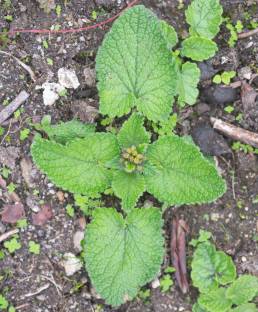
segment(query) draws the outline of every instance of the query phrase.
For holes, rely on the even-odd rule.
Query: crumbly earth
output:
[[[28,312],[67,311],[128,311],[148,312],[190,311],[198,293],[191,287],[189,294],[183,295],[175,284],[169,292],[163,294],[159,288],[153,288],[151,284],[145,287],[151,289],[151,296],[144,302],[139,298],[117,309],[106,306],[94,290],[84,269],[71,276],[67,276],[62,265],[63,255],[68,252],[79,253],[72,239],[77,231],[82,231],[89,220],[84,218],[78,208],[73,218],[68,216],[65,209],[68,203],[73,203],[72,195],[61,192],[33,167],[27,166],[24,170],[24,158],[30,165],[30,148],[35,132],[31,124],[40,121],[44,115],[51,115],[53,122],[64,121],[77,117],[83,120],[88,119],[87,106],[98,107],[98,98],[95,84],[90,84],[83,74],[85,69],[94,68],[95,55],[104,35],[111,25],[102,28],[76,34],[50,35],[21,34],[10,39],[4,50],[28,64],[35,73],[37,78],[36,82],[32,81],[29,75],[13,58],[0,54],[0,110],[5,101],[11,101],[20,91],[25,90],[30,94],[30,99],[23,104],[20,116],[11,119],[4,126],[5,134],[0,137],[1,147],[16,146],[15,165],[7,179],[7,184],[13,183],[17,186],[15,191],[24,205],[28,226],[19,233],[22,248],[11,255],[5,251],[6,256],[0,263],[0,292],[20,311]],[[168,209],[164,214],[167,242],[170,237],[172,216],[176,214],[187,221],[190,229],[188,240],[197,236],[200,228],[212,231],[217,247],[232,255],[239,273],[247,272],[258,275],[258,254],[257,245],[258,223],[257,219],[258,207],[258,171],[257,156],[230,149],[230,153],[216,157],[217,164],[227,182],[228,189],[225,195],[214,203],[200,206],[186,206]],[[10,5],[4,6],[9,1],[1,0],[0,5],[0,30],[4,28],[48,28],[58,24],[63,28],[78,28],[93,22],[92,11],[97,12],[97,21],[103,20],[117,13],[126,4],[122,1],[108,0],[79,0],[55,1],[62,6],[60,17],[53,11],[48,14],[41,10],[37,1],[27,0],[13,0]],[[234,97],[233,102],[220,104],[210,101],[209,93],[212,89],[212,82],[209,77],[200,83],[200,96],[198,102],[194,107],[186,108],[179,113],[178,134],[191,134],[194,128],[203,122],[208,122],[210,115],[238,124],[234,116],[243,111],[239,88]],[[210,61],[215,71],[234,70],[238,75],[244,67],[249,67],[253,74],[258,72],[258,35],[238,41],[234,48],[229,48],[227,42],[229,35],[228,30],[223,25],[218,37],[219,53]],[[57,70],[62,67],[74,69],[80,82],[80,87],[69,92],[52,106],[44,106],[42,99],[42,91],[39,87],[46,81],[57,82]],[[163,0],[139,0],[161,17],[171,23],[182,38],[187,34],[184,22],[184,9],[189,1]],[[249,0],[222,0],[224,15],[230,17],[233,22],[241,20],[245,26],[245,18],[247,11],[252,19],[258,18],[258,2]],[[53,217],[42,226],[33,225],[32,215],[43,203],[52,207]],[[28,243],[31,239],[41,245],[40,255],[34,255],[28,251]],[[21,141],[19,132],[25,128],[31,129],[29,137]],[[15,227],[0,222],[0,235]],[[3,189],[0,195],[0,211],[6,200]],[[229,103],[236,109],[230,114],[223,110]],[[192,248],[187,244],[187,255],[189,264],[193,252]],[[169,264],[169,244],[167,244],[167,254],[163,268]],[[7,15],[13,15],[13,22],[8,22],[3,18]],[[248,120],[241,125],[254,131]],[[223,137],[224,143],[231,146],[232,140]],[[154,199],[146,195],[141,202]],[[109,206],[117,202],[113,200],[105,203]],[[43,40],[48,40],[48,48],[44,47]],[[186,4],[182,9],[179,5],[180,2]],[[258,106],[253,110],[258,112]]]

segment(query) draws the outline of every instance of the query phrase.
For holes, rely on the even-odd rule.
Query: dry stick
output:
[[[0,112],[0,125],[5,121],[18,109],[20,105],[26,101],[28,99],[29,95],[26,91],[21,91],[17,97],[5,108]]]
[[[29,66],[24,63],[19,59],[11,54],[3,51],[0,51],[0,54],[3,54],[12,58],[17,61],[18,64],[26,70],[29,74],[31,78],[34,82],[36,81],[36,77],[34,73],[30,67],[31,66]]]
[[[225,135],[235,140],[243,142],[246,144],[253,146],[258,149],[258,134],[233,125],[216,118],[211,117],[211,123],[213,124],[213,128],[218,130],[224,134]]]
[[[243,32],[239,34],[238,33],[238,38],[241,39],[242,39],[252,36],[256,34],[258,34],[258,28],[252,30],[251,31]]]
[[[9,238],[9,237],[14,235],[18,233],[19,231],[18,229],[14,229],[12,230],[11,230],[5,233],[0,236],[0,243]]]
[[[31,297],[37,295],[48,288],[49,288],[50,284],[48,283],[46,284],[41,287],[36,291],[32,293],[25,294],[24,297]]]

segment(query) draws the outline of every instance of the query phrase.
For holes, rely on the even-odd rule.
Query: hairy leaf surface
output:
[[[178,102],[181,107],[185,107],[185,103],[190,105],[194,105],[198,96],[199,92],[197,87],[200,77],[200,70],[196,64],[190,62],[186,62],[186,63],[182,65],[182,68],[178,75],[177,93],[179,94],[178,101]]]
[[[170,50],[177,44],[178,40],[177,34],[173,26],[169,25],[167,22],[162,20],[161,22],[160,20],[160,25],[162,34],[165,39],[167,43],[167,48]]]
[[[232,305],[232,301],[227,298],[226,297],[226,293],[225,295],[226,289],[224,288],[218,288],[216,289],[209,291],[211,292],[201,294],[198,300],[199,304],[210,312],[225,312],[229,310]]]
[[[184,139],[177,136],[163,136],[154,143],[150,145],[146,153],[147,163],[144,170],[147,191],[152,194],[160,201],[172,205],[191,204],[207,202],[211,202],[221,196],[225,191],[225,183],[218,173],[215,167],[207,160],[203,156],[195,145],[187,143]]]
[[[171,107],[176,84],[175,79],[175,75],[172,69],[171,60],[171,55],[167,47],[167,43],[161,32],[160,26],[160,22],[154,14],[143,6],[135,6],[129,9],[114,22],[111,30],[106,36],[98,52],[96,63],[96,67],[100,100],[100,113],[107,114],[112,117],[121,116],[128,113],[134,106],[151,120],[156,121],[168,118],[171,111]]]
[[[255,304],[253,303],[246,303],[248,304],[244,304],[229,311],[232,312],[257,312],[258,310]]]
[[[248,275],[243,275],[233,282],[233,283],[227,290],[226,294],[227,298],[231,299],[234,304],[238,305],[246,303],[252,300],[258,292],[258,279],[256,276]]]
[[[89,133],[94,133],[95,131],[95,125],[91,124],[84,124],[76,120],[73,120],[55,125],[42,125],[41,127],[43,131],[45,131],[50,139],[57,142],[58,143],[64,144],[77,138],[82,138],[86,137]]]
[[[195,36],[191,36],[183,41],[182,45],[182,49],[181,51],[182,55],[192,59],[193,60],[197,61],[201,61],[206,60],[214,56],[215,54],[218,50],[216,43],[209,39],[204,37]]]
[[[208,242],[206,242],[198,245],[198,246],[194,253],[192,264],[191,278],[195,287],[198,287],[200,292],[207,292],[215,288],[220,284],[225,285],[233,281],[236,277],[236,269],[231,257],[220,251],[216,251],[216,249],[214,245]]]
[[[145,190],[145,181],[143,176],[139,173],[128,173],[124,171],[118,171],[113,175],[112,187],[114,191],[115,195],[122,199],[122,208],[128,213],[135,207],[136,203],[139,198],[143,193]]]
[[[87,194],[94,194],[103,191],[110,186],[112,174],[109,169],[109,163],[119,156],[120,153],[116,137],[111,134],[99,133],[95,133],[93,134],[89,134],[85,139],[79,139],[69,142],[65,146],[54,142],[37,137],[32,145],[31,151],[33,159],[42,172],[48,175],[49,179],[55,183],[56,185],[74,193]]]
[[[134,209],[125,220],[121,214],[117,213],[115,209],[109,208],[98,208],[93,213],[93,221],[87,227],[85,237],[85,256],[86,268],[93,284],[99,294],[105,299],[107,303],[113,306],[117,306],[135,297],[140,287],[152,280],[158,274],[163,258],[164,251],[163,246],[164,241],[162,235],[162,224],[161,213],[157,208]]]
[[[130,116],[130,118],[126,121],[125,121],[118,135],[118,141],[121,148],[127,148],[133,146],[137,146],[141,144],[148,144],[150,141],[150,134],[148,133],[143,125],[144,119],[140,114],[135,113]]]
[[[221,5],[219,0],[195,0],[191,2],[191,3],[185,13],[188,24],[190,24],[190,32],[193,36],[197,34],[201,36],[206,37],[211,39],[214,38],[219,31],[219,27],[222,22],[222,17],[223,9]]]

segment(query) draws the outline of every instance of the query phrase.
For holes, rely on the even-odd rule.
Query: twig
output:
[[[49,288],[50,284],[48,283],[46,284],[41,287],[36,291],[32,293],[25,294],[24,297],[31,297],[37,295],[48,288]]]
[[[5,108],[0,112],[0,125],[10,117],[13,113],[14,112],[18,109],[18,107],[28,99],[29,95],[26,91],[21,91],[17,97]]]
[[[3,54],[12,58],[17,61],[18,64],[26,70],[29,74],[31,78],[34,82],[36,81],[36,77],[34,73],[31,68],[19,59],[11,54],[7,52],[1,51],[0,50],[0,54]]]
[[[31,304],[28,303],[26,303],[15,307],[15,310],[19,310],[23,308],[27,307]]]
[[[45,275],[41,275],[42,277],[42,278],[46,279],[52,283],[55,287],[59,296],[61,296],[62,287],[55,282],[53,275],[50,276],[52,277],[49,277]]]
[[[252,36],[256,34],[258,34],[258,28],[245,32],[241,32],[243,33],[238,34],[238,38],[241,39],[242,39]]]
[[[9,238],[9,237],[14,235],[18,233],[19,231],[18,229],[15,229],[11,230],[5,233],[0,236],[0,243],[4,241]]]
[[[63,29],[59,30],[39,29],[18,29],[10,30],[7,35],[13,35],[17,33],[25,33],[44,34],[61,34],[72,33],[76,33],[93,29],[100,28],[100,27],[112,22],[118,17],[119,17],[124,10],[129,8],[135,5],[140,0],[134,0],[130,3],[123,9],[118,13],[112,17],[99,23],[92,25],[80,28],[74,29]]]
[[[233,125],[216,118],[211,117],[211,123],[213,124],[213,128],[218,130],[221,132],[225,135],[233,139],[255,147],[256,148],[258,148],[258,134]]]

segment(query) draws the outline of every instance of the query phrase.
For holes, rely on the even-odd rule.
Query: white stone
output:
[[[76,74],[74,70],[72,70],[65,68],[60,68],[58,71],[58,79],[60,84],[64,87],[70,89],[75,89],[79,87],[80,85],[79,81]]]
[[[81,241],[84,239],[84,232],[82,231],[79,231],[75,232],[75,233],[73,237],[73,242],[75,250],[79,252],[82,251]]]
[[[43,94],[43,99],[44,105],[49,106],[53,105],[59,98],[59,93],[65,90],[65,88],[59,84],[57,83],[51,83],[47,82],[43,84],[42,87],[44,89]]]
[[[88,67],[86,67],[83,72],[85,79],[86,84],[91,87],[95,85],[96,77],[96,75],[95,70]]]
[[[65,253],[64,255],[64,259],[62,262],[62,266],[64,267],[66,275],[69,276],[71,276],[77,272],[82,268],[82,264],[81,262],[74,254],[70,253]]]
[[[155,279],[151,284],[152,288],[155,289],[159,287],[160,287],[160,283],[159,279]]]
[[[241,262],[246,262],[247,260],[248,259],[244,256],[243,255],[241,259],[243,261]]]

